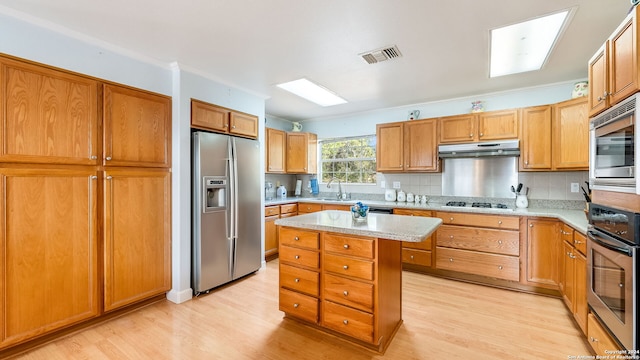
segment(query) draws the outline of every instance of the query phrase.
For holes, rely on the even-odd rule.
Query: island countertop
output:
[[[411,242],[421,242],[428,238],[442,223],[441,219],[437,218],[370,213],[366,222],[359,222],[353,221],[350,211],[326,210],[324,211],[311,213],[275,220],[275,225],[314,230],[327,231],[345,234],[356,235]]]

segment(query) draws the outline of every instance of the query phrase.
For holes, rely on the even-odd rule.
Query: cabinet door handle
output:
[[[482,137],[483,135],[483,133],[480,133],[479,136]]]
[[[294,281],[294,282],[299,283],[300,281],[300,279],[299,278],[295,278]]]
[[[503,266],[499,265],[501,266],[498,266],[498,269],[501,270],[503,269]]]
[[[91,160],[96,160],[97,158],[97,156],[95,155],[93,155],[91,156],[90,157]]]
[[[90,177],[92,180],[96,180],[98,177],[95,175],[94,175]]]
[[[300,257],[299,255],[295,255],[294,257],[297,261]]]
[[[500,219],[498,222],[499,225],[502,225],[502,221]]]
[[[501,245],[502,244],[502,240],[498,240],[498,244]]]
[[[348,244],[344,244],[343,247],[345,249],[349,249],[349,245]]]
[[[472,138],[473,138],[473,133],[469,134],[469,137]]]
[[[237,127],[234,125],[233,124],[232,129],[235,129]]]
[[[449,258],[449,261],[452,262],[454,261],[453,258]]]
[[[343,319],[343,324],[346,325],[348,325],[348,321],[346,318],[344,321]]]
[[[414,255],[411,255],[410,258],[412,260],[414,260]]]
[[[112,176],[107,176],[106,178],[107,180],[111,180],[112,178]]]
[[[529,227],[532,228],[533,226],[533,224],[529,224]]]
[[[294,303],[293,307],[296,308],[300,307],[299,306],[299,304],[298,303]]]
[[[452,235],[450,235],[450,239],[453,239],[455,237]]]
[[[452,217],[450,217],[450,221],[454,221],[454,218]]]
[[[343,268],[345,270],[347,270],[349,268],[348,265],[344,265]]]
[[[113,160],[112,159],[112,157],[110,156],[108,156],[104,159],[107,161]]]
[[[348,291],[344,290],[346,291],[343,291],[343,295],[346,296],[348,296]]]
[[[295,241],[299,241],[299,237],[297,236],[295,236],[294,239]]]

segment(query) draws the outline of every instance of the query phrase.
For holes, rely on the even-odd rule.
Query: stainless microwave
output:
[[[638,122],[636,115],[636,106],[640,99],[640,92],[628,98],[590,120],[590,161],[589,172],[590,180],[593,189],[640,194],[640,174],[636,173],[635,159],[640,157]]]

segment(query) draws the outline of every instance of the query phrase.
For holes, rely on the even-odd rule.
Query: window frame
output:
[[[362,161],[371,161],[374,166],[372,174],[374,178],[374,182],[346,182],[341,180],[342,184],[355,185],[361,185],[365,186],[372,185],[377,185],[377,167],[376,163],[377,161],[376,154],[377,150],[376,146],[377,142],[376,134],[365,134],[367,135],[340,137],[321,139],[318,140],[318,171],[317,175],[319,184],[326,184],[327,182],[323,180],[323,167],[324,163],[331,162]],[[368,144],[372,144],[373,153],[372,157],[361,157],[347,158],[336,160],[335,159],[325,160],[322,158],[323,154],[323,144],[328,143],[353,140],[361,140],[366,139]]]

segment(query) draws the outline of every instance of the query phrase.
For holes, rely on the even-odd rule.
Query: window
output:
[[[319,176],[322,183],[327,183],[333,178],[340,179],[343,183],[360,184],[376,184],[376,139],[375,135],[368,135],[368,136],[322,140],[320,142],[320,172]]]

